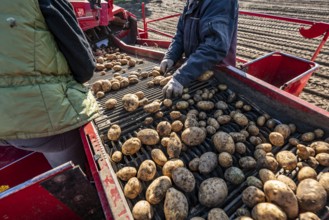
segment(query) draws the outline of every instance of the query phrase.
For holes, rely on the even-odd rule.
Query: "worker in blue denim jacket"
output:
[[[172,78],[163,89],[163,95],[167,98],[181,96],[184,86],[188,86],[192,82],[196,80],[201,74],[210,69],[217,64],[230,65],[235,66],[236,58],[237,32],[238,8],[238,0],[188,0],[183,12],[179,19],[176,33],[160,65],[161,72],[165,72],[170,68],[185,54],[186,60],[181,67],[176,70]]]

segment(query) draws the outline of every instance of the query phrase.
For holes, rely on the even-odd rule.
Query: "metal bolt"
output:
[[[7,18],[6,20],[9,24],[12,29],[14,26],[17,26],[16,21],[16,19],[12,17]]]

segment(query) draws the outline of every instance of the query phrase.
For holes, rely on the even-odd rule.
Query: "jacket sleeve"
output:
[[[53,34],[59,48],[65,57],[67,61],[72,73],[75,80],[80,83],[83,83],[89,80],[93,75],[96,63],[92,51],[88,42],[81,28],[80,28],[71,5],[67,0],[39,0],[40,9],[45,19],[47,25],[49,29]]]
[[[196,51],[190,55],[186,62],[174,73],[174,78],[184,86],[188,86],[191,82],[196,80],[202,73],[214,67],[214,65],[222,61],[227,55],[230,48],[233,35],[237,28],[238,6],[235,0],[224,1],[212,1],[206,8],[202,18],[200,20],[200,31],[201,31],[200,35],[201,41]]]
[[[184,40],[183,21],[183,17],[187,9],[187,7],[185,7],[183,12],[178,21],[176,33],[164,57],[164,59],[170,59],[174,61],[176,63],[181,57],[184,52],[184,45],[183,38]]]

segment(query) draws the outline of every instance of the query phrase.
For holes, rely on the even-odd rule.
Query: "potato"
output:
[[[298,157],[302,159],[303,160],[307,160],[310,156],[310,152],[308,151],[306,146],[301,144],[298,144],[297,147],[298,151],[297,149],[297,153]]]
[[[124,194],[127,198],[131,199],[135,199],[142,191],[142,185],[140,181],[135,177],[132,177],[127,183],[124,187]]]
[[[216,149],[219,153],[223,152],[227,152],[231,154],[233,154],[235,151],[235,147],[233,139],[229,134],[225,132],[220,131],[218,132],[212,136],[212,142],[213,142]]]
[[[139,100],[137,96],[133,94],[127,94],[123,96],[122,100],[124,109],[129,112],[134,111],[138,108],[139,104]]]
[[[164,99],[163,104],[163,105],[167,107],[171,107],[172,105],[172,100],[170,99]]]
[[[153,101],[153,102],[144,106],[144,111],[148,113],[154,113],[158,111],[159,111],[161,104],[159,102],[155,101]]]
[[[274,145],[275,146],[280,147],[284,145],[284,137],[281,133],[275,132],[271,132],[269,135],[269,137],[270,143]]]
[[[199,164],[200,162],[200,158],[196,158],[192,159],[189,163],[189,169],[194,172],[198,171]]]
[[[168,143],[170,139],[169,137],[165,137],[161,139],[161,145],[165,147],[167,147]]]
[[[283,169],[291,171],[292,170],[296,168],[297,164],[297,158],[294,153],[293,153],[289,151],[283,150],[285,151],[280,151],[280,152],[276,154],[276,159],[279,164]]]
[[[117,177],[122,180],[125,181],[127,181],[131,178],[136,176],[137,171],[135,167],[125,167],[121,168],[118,172],[116,172]]]
[[[263,189],[263,184],[261,180],[256,177],[252,176],[248,176],[250,177],[247,177],[247,184],[248,186],[252,186],[256,187],[260,189]]]
[[[149,102],[150,101],[146,98],[142,98],[144,99],[139,100],[139,106],[144,106],[148,104]]]
[[[277,124],[277,122],[273,119],[268,119],[266,122],[266,127],[267,127],[272,130],[273,129],[274,129]]]
[[[188,108],[189,107],[189,103],[186,101],[178,101],[175,106],[176,106],[177,110],[184,110]]]
[[[189,220],[206,220],[204,218],[200,217],[194,217]]]
[[[254,152],[254,157],[257,161],[258,160],[263,157],[265,157],[267,153],[263,150],[261,149],[256,149]]]
[[[163,152],[161,151],[163,150],[157,149],[153,149],[151,152],[151,156],[153,160],[157,165],[162,166],[167,162],[167,158]]]
[[[219,208],[214,208],[210,210],[208,214],[207,220],[229,220],[229,218],[225,212],[225,211]]]
[[[102,84],[101,87],[102,85],[102,90],[103,92],[107,92],[111,90],[111,82],[107,80],[102,80],[102,82],[101,80]]]
[[[222,101],[218,101],[215,105],[216,108],[220,110],[226,110],[228,108],[228,104],[226,102]]]
[[[154,85],[159,85],[161,80],[164,79],[164,76],[157,76],[155,77],[154,77],[152,81],[153,81]]]
[[[207,120],[207,124],[215,128],[216,130],[219,129],[220,126],[216,119],[209,117]]]
[[[111,89],[115,91],[120,89],[120,82],[116,80],[115,80],[111,82],[111,86],[112,84]]]
[[[265,202],[265,195],[263,191],[254,186],[249,186],[243,191],[242,196],[242,200],[244,204],[250,208],[252,208],[259,203]]]
[[[255,220],[287,220],[287,217],[285,213],[277,206],[275,204],[264,202],[265,203],[260,203],[255,206],[252,210],[252,218]]]
[[[199,101],[197,104],[197,108],[201,110],[206,111],[212,110],[215,106],[215,104],[213,102],[209,101]]]
[[[263,127],[266,121],[266,118],[264,116],[260,116],[259,118],[258,116],[256,123],[257,125],[262,127],[262,125]]]
[[[314,132],[316,138],[322,138],[324,135],[324,131],[321,129],[316,129],[312,132]]]
[[[204,141],[206,137],[206,133],[200,128],[196,127],[190,127],[192,128],[188,128],[183,131],[181,137],[183,142],[187,145],[191,146],[195,146],[200,145]]]
[[[102,91],[98,91],[96,94],[96,98],[101,98],[105,96],[104,92]]]
[[[180,118],[182,114],[180,113],[182,112],[176,111],[172,111],[171,113],[170,111],[170,116],[172,120],[176,120]]]
[[[182,143],[180,139],[175,132],[173,132],[170,134],[170,138],[167,145],[167,154],[168,154],[170,159],[173,158],[179,158],[180,152],[181,154],[182,147]]]
[[[143,99],[145,96],[143,91],[140,91],[136,92],[133,94],[137,96],[139,100]]]
[[[97,92],[102,90],[102,81],[100,80],[97,81],[92,84],[92,89],[95,95],[96,93],[97,95]]]
[[[276,178],[277,180],[282,182],[286,184],[295,194],[297,187],[294,181],[290,178],[284,175],[278,175]]]
[[[240,169],[236,167],[231,167],[227,169],[226,168],[224,175],[225,180],[226,180],[231,183],[236,185],[240,184],[245,180],[245,176],[241,169]]]
[[[169,188],[166,193],[164,205],[164,212],[166,220],[184,220],[187,218],[188,214],[188,202],[184,194],[174,188]]]
[[[122,68],[120,65],[115,65],[111,68],[116,72],[117,72],[123,69]]]
[[[144,130],[140,130],[137,134],[137,138],[139,138],[141,140],[142,144],[149,145],[154,145],[158,143],[160,139],[159,135],[158,135],[157,131],[156,131],[152,129],[142,129]]]
[[[234,142],[245,142],[246,140],[246,136],[243,134],[239,132],[230,132],[229,134],[233,139]]]
[[[101,71],[105,69],[105,65],[103,64],[101,64],[97,63],[96,65],[96,69],[95,67],[96,71]]]
[[[197,116],[190,114],[190,115],[188,114],[184,123],[185,128],[198,127],[199,124],[197,120]]]
[[[264,168],[272,170],[270,171],[276,172],[278,168],[278,163],[275,158],[274,158],[270,156],[264,156],[266,157],[262,157],[257,160],[257,167],[260,168]]]
[[[177,187],[185,192],[191,192],[194,190],[196,181],[193,175],[189,170],[184,167],[179,167],[175,169],[174,169],[172,173],[172,179],[175,184]]]
[[[130,67],[134,67],[136,64],[136,60],[134,59],[130,59],[128,62],[128,66]]]
[[[221,115],[217,117],[217,121],[218,121],[220,125],[226,124],[230,122],[232,118],[231,117],[230,115]]]
[[[274,132],[277,132],[283,135],[284,139],[286,139],[290,136],[291,132],[290,127],[288,125],[284,124],[280,124],[278,125],[274,128]]]
[[[315,134],[312,132],[309,132],[302,134],[300,138],[302,141],[306,142],[310,142],[314,140],[315,138]]]
[[[266,197],[266,201],[271,202],[275,204],[281,208],[287,215],[289,219],[295,218],[297,217],[299,212],[297,199],[293,191],[284,183],[280,181],[276,180],[268,180],[264,185],[264,192]]]
[[[162,169],[162,172],[164,176],[167,176],[171,178],[172,176],[172,174],[173,170],[179,167],[184,167],[184,162],[182,160],[178,159],[172,159],[168,161],[164,164],[164,165]]]
[[[263,184],[268,181],[271,180],[276,180],[275,174],[270,170],[268,169],[260,169],[259,172],[259,176],[263,183]]]
[[[166,77],[160,80],[159,84],[161,85],[159,86],[165,86],[172,78],[172,76],[167,76],[169,77]]]
[[[300,214],[298,219],[301,220],[320,220],[320,218],[315,214],[311,212],[305,212]]]
[[[152,117],[147,117],[145,118],[143,123],[146,125],[148,125],[152,124],[154,120],[153,119]]]
[[[238,208],[235,213],[237,215],[235,216],[246,217],[251,216],[251,215],[250,211],[246,208]]]
[[[253,157],[249,156],[245,156],[245,157],[240,158],[239,163],[240,167],[245,170],[255,169],[253,168],[255,168],[257,163],[255,159]]]
[[[328,167],[329,165],[329,154],[327,153],[320,153],[318,154],[317,154],[315,158],[316,158],[316,159],[319,163],[320,165]]]
[[[322,209],[326,204],[327,197],[327,193],[323,187],[320,183],[313,179],[306,179],[302,181],[301,181],[297,187],[296,195],[297,197],[300,209],[304,211],[316,212]]]
[[[245,144],[241,142],[237,142],[235,145],[235,151],[239,154],[245,154],[247,149],[246,145]]]
[[[313,168],[309,167],[305,166],[307,167],[302,167],[299,171],[297,177],[298,181],[300,182],[305,179],[312,178],[310,179],[315,179],[316,181],[317,177],[317,174],[315,170]]]
[[[318,181],[323,187],[325,189],[327,193],[327,198],[329,195],[329,173],[327,172],[323,173],[321,172],[318,176]]]
[[[147,81],[147,87],[149,88],[154,87],[154,85],[153,81],[149,81],[148,83]]]
[[[152,207],[148,202],[144,200],[139,200],[134,206],[132,210],[132,213],[135,220],[151,220],[153,218],[154,212]]]
[[[225,200],[228,194],[228,191],[226,183],[223,179],[217,177],[213,177],[207,179],[202,182],[199,188],[198,197],[199,202],[203,205],[210,208],[218,206],[222,204]]]
[[[169,136],[169,135],[171,132],[171,125],[170,123],[166,121],[164,121],[160,122],[157,126],[157,131],[160,136]]]
[[[108,109],[113,109],[117,104],[117,100],[112,98],[110,99],[108,99],[105,103],[105,107]]]
[[[329,143],[328,143],[321,141],[315,141],[317,142],[313,142],[310,146],[313,150],[314,149],[316,154],[323,153],[329,153]]]
[[[122,159],[122,152],[118,151],[115,151],[112,155],[111,157],[112,161],[116,162],[117,163],[121,161]]]
[[[214,72],[210,70],[208,70],[206,71],[200,75],[197,79],[199,81],[206,81],[210,79],[214,74]]]
[[[104,58],[102,57],[97,57],[96,60],[96,62],[102,64],[104,62]]]
[[[157,178],[148,186],[148,187],[146,191],[146,199],[150,204],[155,205],[161,202],[164,198],[168,189],[173,186],[170,178],[166,176],[162,176]]]
[[[144,160],[140,166],[137,173],[137,178],[144,181],[149,181],[151,180],[155,177],[156,173],[156,167],[155,163],[151,160]]]
[[[129,139],[124,142],[122,146],[122,153],[125,155],[132,155],[139,151],[141,147],[141,143],[140,139],[136,138],[137,137],[133,137]]]
[[[307,164],[314,169],[316,169],[319,164],[318,160],[317,159],[313,157],[309,157],[308,161],[307,159]]]
[[[234,122],[241,126],[244,126],[248,125],[249,120],[248,119],[244,114],[237,112],[239,113],[236,113],[233,117]]]
[[[119,125],[113,124],[108,131],[107,136],[109,140],[116,141],[118,140],[121,134],[121,129]]]
[[[226,152],[223,152],[219,154],[218,157],[218,162],[220,166],[225,168],[230,167],[233,165],[233,160],[232,155]]]
[[[272,145],[269,143],[262,143],[258,145],[257,145],[255,149],[261,149],[268,153],[269,152],[273,151],[272,150]]]
[[[214,170],[218,165],[218,161],[217,156],[215,153],[211,152],[207,152],[203,154],[202,154],[200,158],[199,165],[198,169],[201,174],[208,174]]]
[[[182,122],[178,120],[174,121],[171,125],[172,131],[176,132],[180,132],[183,128],[183,126],[184,126]]]

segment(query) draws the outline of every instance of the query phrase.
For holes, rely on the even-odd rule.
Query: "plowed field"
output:
[[[322,38],[311,39],[306,39],[301,36],[298,31],[301,26],[293,23],[282,22],[269,19],[264,19],[241,15],[239,18],[238,41],[237,56],[249,61],[268,53],[272,51],[279,51],[310,60]],[[240,0],[240,10],[265,13],[274,15],[285,16],[315,21],[319,21],[329,23],[329,0],[315,0],[311,1],[307,0]],[[308,102],[324,109],[329,110],[329,43],[328,41],[315,61],[322,66],[312,76],[305,87],[300,97]],[[144,1],[146,4],[146,13],[147,19],[154,19],[181,12],[186,1],[166,0],[160,1],[152,0]],[[149,27],[164,31],[171,34],[175,33],[176,26],[178,18],[174,18],[163,21],[149,24]],[[124,1],[122,0],[115,3],[134,13],[139,18],[139,27],[142,27],[141,19],[142,15],[141,10],[141,1]],[[154,34],[150,34],[150,38],[162,38],[170,40],[169,38],[164,37]]]

